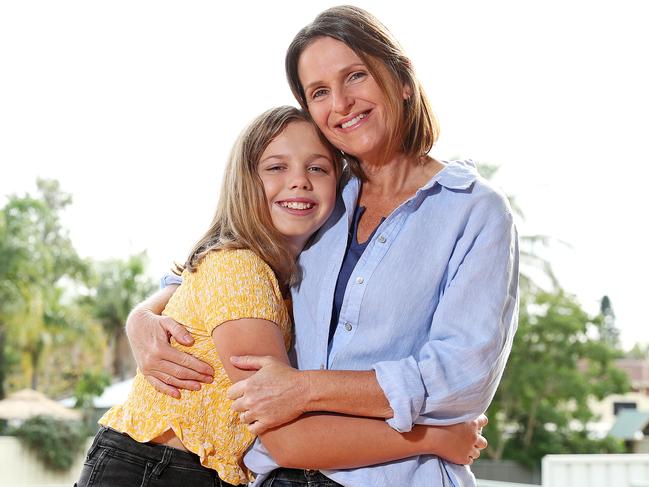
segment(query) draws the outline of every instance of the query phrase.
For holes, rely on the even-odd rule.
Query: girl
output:
[[[310,122],[306,113],[291,107],[280,107],[261,114],[242,134],[233,148],[227,168],[216,214],[209,230],[196,244],[182,268],[183,283],[166,305],[163,313],[183,323],[196,341],[190,352],[211,365],[215,372],[213,382],[196,391],[185,391],[179,399],[157,392],[139,371],[126,403],[113,408],[99,421],[102,426],[89,451],[77,486],[179,485],[239,485],[252,479],[241,458],[255,437],[231,409],[225,392],[230,385],[252,374],[231,366],[229,357],[250,353],[266,355],[288,365],[287,351],[291,335],[291,321],[284,299],[299,277],[296,259],[312,234],[329,218],[335,203],[337,182],[341,173],[341,160]],[[461,461],[476,452],[476,427],[471,424],[448,428],[419,428],[407,435],[400,435],[379,420],[325,416],[300,419],[288,427],[265,433],[261,438],[281,465],[311,467],[307,462],[338,467],[355,466],[425,453],[437,453]],[[315,435],[340,443],[341,454],[334,458],[314,449],[311,458],[302,453]],[[176,343],[177,350],[191,350]],[[364,446],[366,451],[351,455]]]

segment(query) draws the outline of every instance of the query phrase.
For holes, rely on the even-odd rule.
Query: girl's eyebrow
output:
[[[289,158],[289,156],[284,154],[272,154],[260,160],[260,163],[262,163],[271,159],[276,159],[285,160]]]
[[[314,153],[307,159],[310,161],[312,161],[320,158],[324,158],[328,160],[332,160],[332,156],[319,153]]]
[[[366,68],[366,65],[363,63],[353,63],[343,67],[337,71],[337,75],[338,74],[360,67]],[[303,87],[305,93],[314,87],[324,84],[324,82],[320,80],[316,80]]]
[[[284,161],[290,159],[290,155],[284,154],[272,154],[260,160],[260,164],[265,162],[271,159],[278,159]],[[331,160],[333,156],[320,153],[313,153],[308,156],[306,160],[310,162],[319,158],[323,158]]]

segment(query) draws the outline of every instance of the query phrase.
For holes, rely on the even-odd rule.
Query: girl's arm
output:
[[[385,462],[423,454],[435,454],[455,463],[467,464],[480,455],[480,449],[486,447],[486,441],[480,435],[480,430],[486,423],[486,418],[448,427],[434,427],[418,426],[406,434],[397,433],[382,420],[319,413],[302,416],[289,423],[262,433],[260,438],[275,460],[282,466],[298,468],[329,469],[351,468]],[[287,365],[289,361],[285,351],[283,338],[277,325],[265,320],[255,319],[241,319],[224,323],[216,327],[212,333],[214,343],[225,370],[233,382],[244,380],[254,372],[234,367],[229,360],[232,355],[265,355]],[[245,421],[254,421],[254,417]]]

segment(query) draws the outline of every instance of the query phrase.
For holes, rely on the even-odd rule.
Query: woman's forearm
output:
[[[391,407],[377,380],[374,371],[298,371],[287,364],[268,357],[247,355],[230,357],[230,361],[239,369],[258,371],[251,376],[233,385],[228,392],[228,397],[233,400],[232,409],[240,412],[249,411],[248,419],[259,422],[252,430],[256,433],[286,423],[308,412],[326,411],[357,416],[387,419],[393,416]]]
[[[383,420],[319,413],[305,415],[289,423],[261,434],[260,438],[278,464],[285,467],[311,469],[340,469],[355,468],[427,454],[436,455],[452,463],[469,464],[480,455],[480,451],[488,445],[481,433],[488,419],[483,415],[471,421],[447,426],[430,426],[416,425],[408,433],[400,433],[389,427]]]
[[[434,428],[418,427],[402,435],[391,428],[382,420],[320,413],[305,415],[289,423],[261,434],[260,439],[278,464],[282,467],[312,469],[336,469],[355,468],[433,452],[432,447],[437,432]]]
[[[308,383],[305,410],[310,412],[321,411],[329,411],[358,416],[387,419],[393,417],[393,412],[385,395],[378,382],[374,371],[322,371],[313,370],[301,372]]]

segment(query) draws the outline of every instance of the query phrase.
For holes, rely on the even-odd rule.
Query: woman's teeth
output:
[[[312,208],[314,205],[313,203],[297,202],[291,202],[283,201],[285,202],[280,202],[280,205],[286,208],[299,210],[303,210]]]
[[[341,127],[344,129],[354,125],[367,116],[366,115],[365,113],[362,113],[350,120],[341,124]]]

